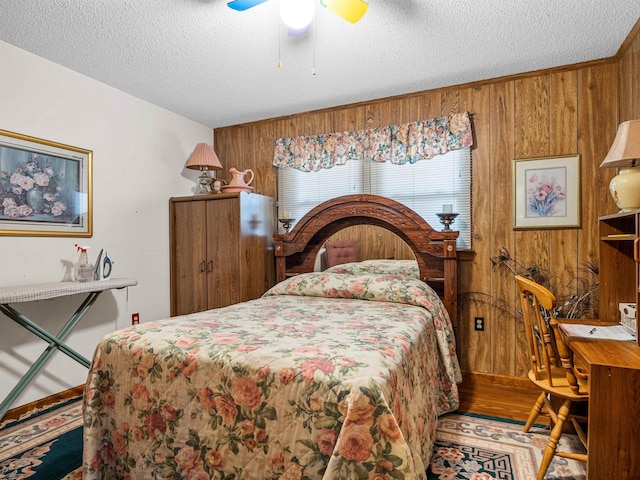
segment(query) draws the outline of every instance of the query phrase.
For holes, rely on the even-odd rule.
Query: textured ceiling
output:
[[[227,8],[225,0],[1,0],[0,5],[0,39],[14,45],[213,128],[323,108],[613,56],[640,16],[640,0],[370,0],[368,13],[355,26],[316,5],[315,33],[291,38],[280,25],[276,0],[272,0],[242,13]],[[316,76],[311,75],[314,62],[314,44]],[[277,69],[279,51],[283,66]]]

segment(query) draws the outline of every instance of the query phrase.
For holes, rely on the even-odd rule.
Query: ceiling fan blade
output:
[[[353,24],[357,23],[364,15],[368,8],[368,4],[362,0],[320,0],[320,3],[329,10],[339,16]]]
[[[267,1],[268,0],[234,0],[227,3],[227,6],[235,10],[240,11],[244,11]]]

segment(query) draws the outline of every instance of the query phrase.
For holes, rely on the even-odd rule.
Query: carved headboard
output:
[[[274,235],[277,282],[282,281],[290,276],[313,271],[316,255],[325,242],[335,233],[347,227],[355,225],[375,225],[391,231],[403,240],[413,252],[418,263],[421,279],[430,285],[441,297],[454,325],[457,326],[457,272],[456,231],[444,232],[434,230],[427,222],[411,209],[394,200],[375,195],[358,194],[339,197],[320,204],[299,220],[289,234]]]

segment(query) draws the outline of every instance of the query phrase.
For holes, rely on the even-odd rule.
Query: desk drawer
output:
[[[574,361],[574,373],[576,377],[579,384],[589,392],[590,390],[590,384],[589,380],[590,376],[590,363],[585,359],[578,353],[574,352],[573,363]]]

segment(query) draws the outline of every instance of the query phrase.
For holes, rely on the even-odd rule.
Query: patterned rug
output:
[[[550,432],[546,426],[534,425],[527,434],[522,432],[523,423],[479,415],[451,413],[441,417],[438,423],[437,438],[432,459],[427,474],[429,480],[488,480],[492,479],[511,480],[524,480],[535,479]],[[586,480],[586,463],[555,456],[544,479],[571,480]],[[577,436],[564,433],[561,438],[558,450],[563,451],[585,453],[585,449]]]
[[[438,426],[437,439],[430,467],[427,473],[428,480],[525,480],[534,479],[548,436],[548,430],[541,426],[535,426],[528,435],[521,432],[523,424],[480,415],[451,413],[441,417]],[[30,414],[18,420],[0,423],[0,479],[7,480],[81,480],[82,432],[82,414],[80,398],[75,398]],[[556,457],[549,469],[546,479],[586,480],[586,467],[584,463]],[[584,451],[576,436],[564,434],[560,444],[563,450]]]
[[[82,442],[82,410],[81,397],[77,397],[31,413],[20,419],[0,423],[0,479],[13,480],[27,479],[32,480],[81,480]]]

